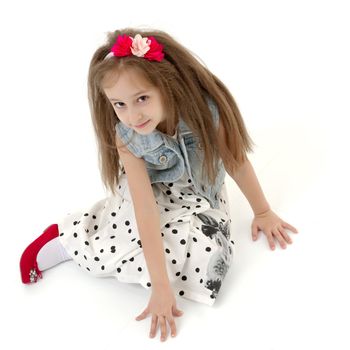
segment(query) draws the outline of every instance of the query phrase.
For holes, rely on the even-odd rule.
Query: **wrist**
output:
[[[254,211],[254,215],[257,216],[265,215],[267,213],[272,209],[268,206],[269,207],[262,209],[264,210]]]
[[[171,285],[169,280],[163,280],[165,281],[160,281],[152,282],[152,290],[157,291],[163,291],[168,289],[171,288]]]

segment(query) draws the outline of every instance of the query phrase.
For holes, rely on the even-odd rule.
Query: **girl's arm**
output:
[[[233,171],[229,160],[222,156],[224,163],[225,169],[238,186],[247,199],[254,213],[254,218],[252,224],[252,236],[253,240],[257,240],[260,231],[264,232],[268,240],[271,250],[275,249],[274,239],[278,240],[282,248],[286,248],[286,243],[290,244],[293,242],[284,229],[288,229],[296,233],[298,232],[296,228],[283,220],[272,211],[265,197],[253,168],[248,158],[236,171]],[[219,124],[218,137],[220,154],[225,155],[229,153],[226,147],[225,136],[223,125],[219,118]]]
[[[233,173],[228,172],[231,177],[237,184],[240,189],[247,199],[255,215],[259,215],[264,213],[271,209],[265,197],[256,175],[252,165],[249,160],[247,160]]]
[[[249,160],[245,161],[236,171],[233,171],[229,160],[225,155],[229,154],[226,144],[226,140],[223,123],[221,119],[219,119],[218,137],[219,149],[226,171],[237,184],[240,189],[247,199],[255,215],[258,215],[267,211],[271,208],[270,207],[264,195],[255,173],[253,168]]]
[[[152,289],[160,289],[171,286],[169,280],[166,267],[163,242],[161,237],[159,208],[158,209],[144,160],[135,156],[125,147],[117,150],[124,166],[127,177],[130,193],[133,201],[135,216],[142,244],[143,251],[151,280]],[[121,141],[117,138],[117,145],[121,146]]]

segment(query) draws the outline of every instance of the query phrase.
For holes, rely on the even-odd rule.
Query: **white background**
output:
[[[235,349],[350,349],[350,341],[346,335],[349,324],[349,175],[349,106],[350,56],[349,52],[350,12],[346,1],[216,1],[208,3],[200,1],[46,1],[1,1],[0,9],[1,145],[1,234],[2,240],[1,269],[1,349],[97,349],[147,348],[191,346],[206,348],[229,346]],[[155,339],[148,339],[151,318],[138,322],[133,319],[147,306],[149,294],[143,287],[133,284],[124,284],[112,279],[97,279],[85,274],[71,261],[44,272],[44,278],[34,285],[23,285],[20,280],[19,258],[26,246],[48,226],[76,208],[89,206],[106,196],[98,169],[96,144],[87,102],[87,72],[92,53],[105,41],[105,33],[126,26],[146,26],[165,30],[202,59],[210,70],[228,86],[236,100],[256,147],[250,158],[267,199],[275,212],[299,230],[299,234],[290,233],[294,244],[271,251],[263,233],[257,242],[252,242],[250,225],[253,217],[249,204],[233,180],[227,176],[232,218],[232,236],[236,244],[236,256],[213,308],[177,297],[178,306],[186,313],[176,320],[178,336],[161,344],[159,330]]]

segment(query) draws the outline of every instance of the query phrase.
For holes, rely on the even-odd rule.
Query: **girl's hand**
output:
[[[284,249],[287,247],[286,242],[290,244],[293,243],[291,239],[285,231],[284,228],[286,228],[294,232],[294,233],[298,233],[297,229],[292,226],[284,221],[280,218],[270,209],[263,213],[256,215],[255,216],[252,223],[252,237],[254,241],[257,240],[258,236],[259,230],[263,231],[267,237],[270,247],[273,251],[275,249],[274,238],[276,238],[279,242],[281,247]]]
[[[167,337],[167,328],[166,321],[168,321],[171,331],[171,335],[174,337],[176,334],[176,328],[174,318],[173,316],[183,316],[183,311],[179,310],[176,305],[176,300],[172,290],[170,286],[159,289],[154,289],[147,307],[140,315],[136,317],[136,320],[141,320],[147,317],[150,312],[152,315],[152,320],[150,332],[150,337],[153,338],[157,331],[157,323],[159,320],[161,332],[161,341],[165,341]]]

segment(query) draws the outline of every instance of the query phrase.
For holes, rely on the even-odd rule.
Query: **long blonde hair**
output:
[[[162,30],[143,30],[131,28],[126,28],[107,33],[107,41],[95,51],[90,63],[88,75],[88,99],[94,128],[98,143],[99,163],[101,175],[104,186],[114,194],[119,181],[121,166],[115,140],[115,124],[120,122],[103,89],[107,77],[126,69],[135,69],[144,76],[149,83],[158,88],[161,94],[163,104],[166,108],[166,132],[170,133],[176,127],[176,117],[180,115],[196,136],[198,136],[203,147],[206,173],[208,174],[210,183],[214,183],[218,169],[218,162],[221,158],[225,165],[229,165],[233,171],[247,159],[247,152],[252,152],[253,143],[247,131],[237,105],[232,95],[222,82],[195,58],[195,55]],[[104,60],[119,35],[125,34],[133,37],[138,33],[145,37],[153,36],[163,46],[164,58],[161,62],[152,61],[134,56],[116,57]],[[205,95],[209,95],[218,108],[219,115],[224,128],[225,149],[219,149],[218,136]]]

